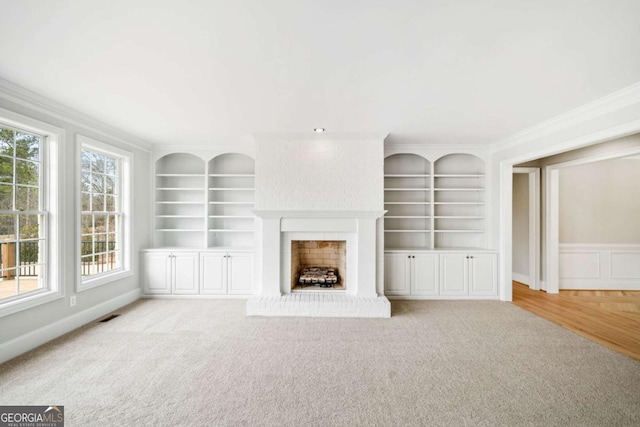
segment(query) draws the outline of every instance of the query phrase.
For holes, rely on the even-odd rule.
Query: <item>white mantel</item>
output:
[[[254,211],[261,223],[261,250],[260,287],[257,295],[248,302],[248,315],[293,315],[359,317],[390,317],[390,304],[384,295],[379,295],[377,289],[380,278],[378,274],[379,253],[377,220],[383,216],[385,211]],[[346,293],[338,293],[330,291],[309,295],[292,294],[290,272],[290,248],[292,240],[336,240],[338,239],[347,241],[348,284]]]

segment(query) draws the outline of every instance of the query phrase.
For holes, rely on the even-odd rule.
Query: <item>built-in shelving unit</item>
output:
[[[254,160],[247,155],[235,153],[228,153],[213,158],[208,165],[208,179],[207,243],[209,247],[251,247],[254,243],[254,217],[253,213],[255,196],[255,189]]]
[[[432,247],[432,207],[431,166],[428,160],[416,154],[396,154],[386,158],[384,166],[384,197],[385,209],[388,211],[384,218],[385,244],[386,248],[410,247],[428,249]]]
[[[160,248],[187,248],[191,249],[214,248],[247,248],[253,246],[254,218],[252,211],[254,207],[254,160],[243,154],[231,153],[219,155],[208,162],[192,154],[180,153],[171,153],[156,160],[155,187],[155,247]]]
[[[435,249],[480,248],[485,247],[485,186],[484,163],[481,159],[470,154],[451,154],[440,158],[433,163],[418,154],[402,153],[389,156],[385,159],[385,190],[384,203],[387,210],[384,225],[386,249]]]
[[[204,219],[206,198],[205,183],[205,161],[193,155],[184,153],[173,153],[156,160],[155,191],[155,235],[156,246],[163,247],[201,247],[204,243],[205,224]]]
[[[457,153],[444,156],[434,162],[434,248],[484,248],[485,218],[485,187],[484,162],[479,158],[471,154]]]

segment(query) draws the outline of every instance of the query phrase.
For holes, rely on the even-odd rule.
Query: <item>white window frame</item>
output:
[[[47,226],[45,231],[44,270],[45,285],[43,289],[4,301],[0,301],[0,317],[8,315],[59,299],[64,298],[63,255],[63,249],[62,240],[64,224],[64,217],[61,186],[62,180],[61,174],[65,169],[60,151],[62,143],[65,139],[65,134],[64,130],[0,107],[0,123],[42,137],[41,158],[42,206],[39,208],[47,214]]]
[[[133,156],[131,152],[79,134],[76,137],[76,226],[76,260],[75,264],[77,273],[76,291],[80,292],[117,281],[135,275],[132,266],[132,233],[133,221],[131,196],[133,185],[132,178]],[[84,149],[120,159],[120,184],[122,221],[121,219],[122,235],[121,247],[122,253],[122,267],[92,276],[81,276],[81,242],[82,238],[81,221],[82,206],[81,201],[81,151]]]

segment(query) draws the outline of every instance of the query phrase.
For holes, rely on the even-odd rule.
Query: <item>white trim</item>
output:
[[[540,225],[541,221],[540,214],[540,197],[541,175],[540,168],[519,168],[513,167],[513,174],[520,173],[528,175],[529,193],[529,274],[526,281],[515,279],[516,274],[520,279],[527,277],[514,272],[514,280],[527,284],[533,290],[539,290],[540,273],[540,252],[541,242]]]
[[[5,302],[0,304],[0,317],[24,310],[65,297],[64,256],[63,244],[64,228],[64,200],[65,187],[63,183],[63,173],[65,169],[65,159],[60,154],[65,138],[65,130],[0,107],[0,120],[8,125],[43,136],[44,140],[42,146],[42,175],[45,180],[43,188],[45,195],[42,209],[48,213],[46,236],[46,269],[45,278],[48,290]]]
[[[8,81],[0,78],[0,97],[7,100],[69,123],[84,128],[88,130],[117,141],[128,146],[147,152],[151,151],[151,144],[141,139],[125,133],[111,126],[92,117],[65,106]]]
[[[76,229],[76,263],[76,292],[80,292],[120,280],[134,275],[132,238],[133,234],[133,220],[134,216],[132,199],[133,179],[133,165],[134,157],[132,152],[111,145],[82,135],[76,134],[76,169],[75,173],[76,193],[75,225]],[[122,267],[104,274],[82,278],[81,273],[81,223],[80,219],[81,205],[81,185],[80,181],[81,161],[80,155],[83,147],[110,156],[118,157],[121,161],[121,170],[120,185],[122,210]]]
[[[634,104],[640,103],[640,82],[639,82],[589,103],[540,123],[496,142],[490,145],[491,151],[496,152],[527,143],[531,141],[580,123],[586,122],[593,119],[621,109]]]
[[[512,275],[512,281],[516,281],[529,286],[531,288],[532,288],[531,283],[531,278],[528,276],[523,275],[515,272],[513,272]]]
[[[640,147],[633,147],[614,151],[550,165],[545,167],[546,181],[546,232],[546,280],[548,293],[558,293],[560,288],[559,265],[559,255],[560,251],[559,234],[559,215],[560,179],[559,172],[563,168],[630,156],[640,154]]]
[[[35,348],[91,322],[103,316],[135,301],[140,298],[141,289],[134,290],[97,305],[25,334],[4,343],[0,345],[0,363],[5,362]]]

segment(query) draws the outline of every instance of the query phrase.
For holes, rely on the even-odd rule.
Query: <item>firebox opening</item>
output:
[[[346,241],[312,240],[293,240],[291,244],[291,291],[346,291],[346,279],[347,275],[346,264]]]

